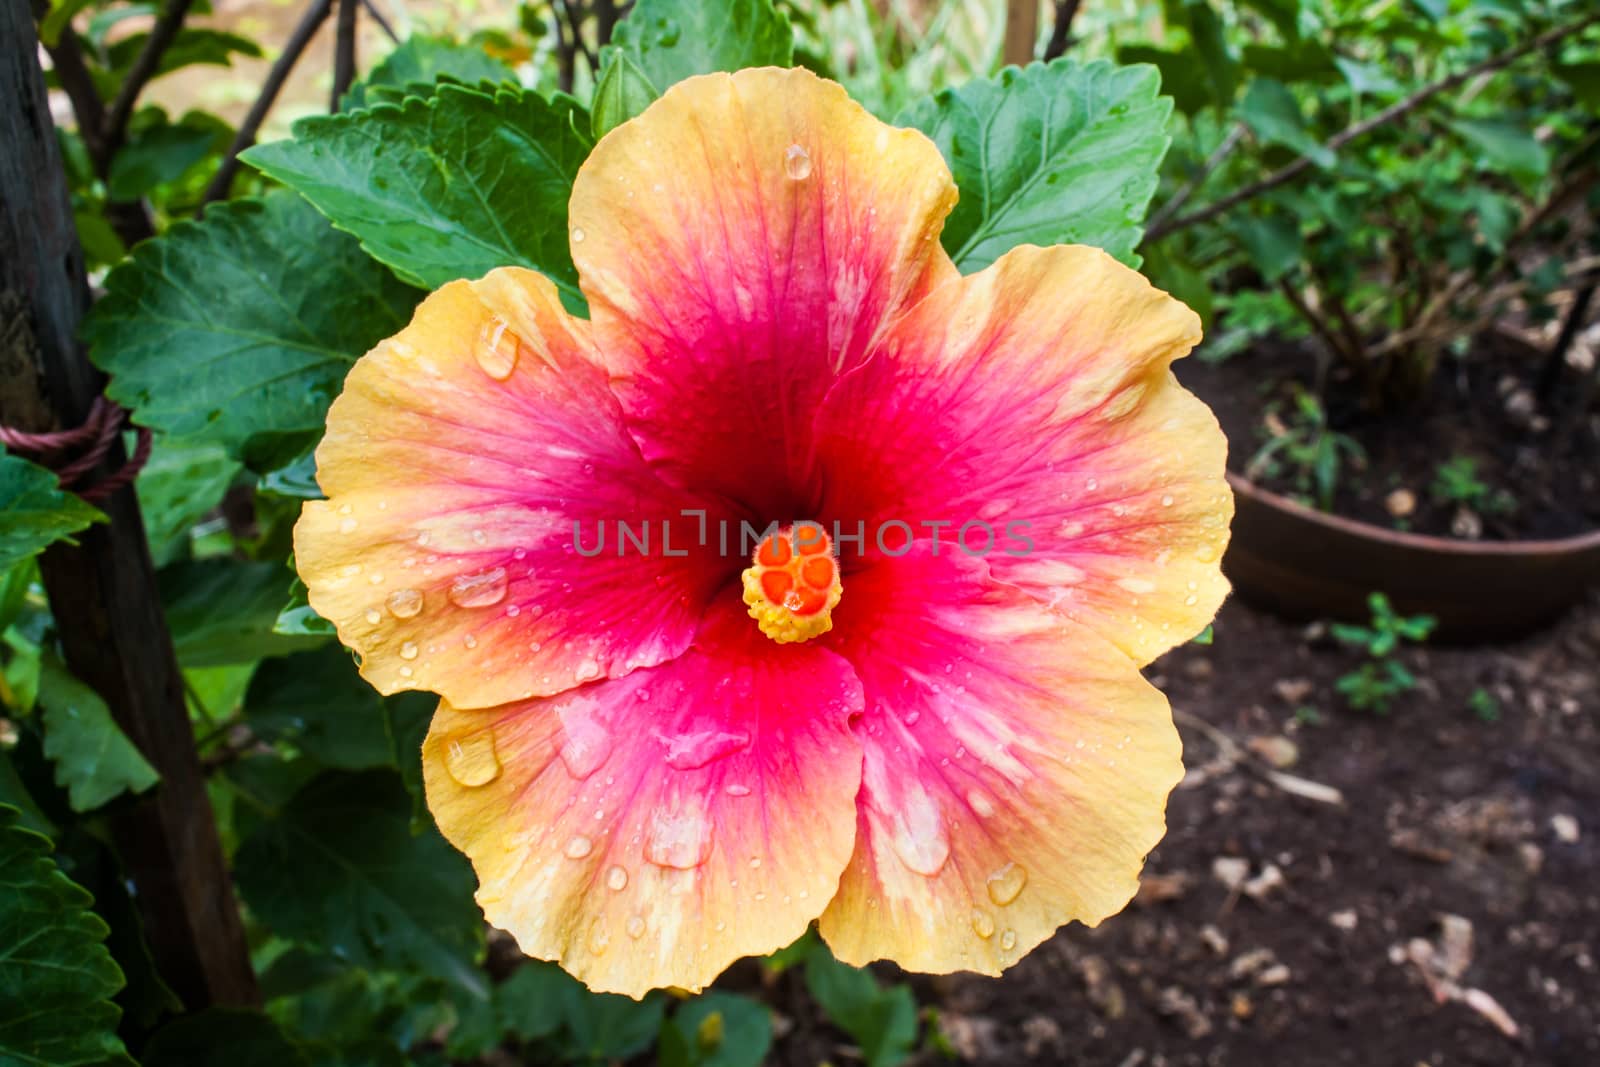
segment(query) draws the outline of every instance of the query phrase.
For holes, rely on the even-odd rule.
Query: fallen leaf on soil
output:
[[[1156,1007],[1159,1014],[1176,1020],[1190,1039],[1195,1040],[1209,1035],[1213,1028],[1211,1023],[1201,1011],[1196,998],[1179,987],[1174,986],[1161,990]]]
[[[1394,850],[1413,857],[1440,864],[1448,864],[1453,858],[1453,853],[1450,849],[1423,841],[1416,831],[1408,829],[1397,829],[1390,833],[1390,845]]]
[[[1276,865],[1268,863],[1259,874],[1243,883],[1241,890],[1253,899],[1259,901],[1272,892],[1283,887],[1286,883],[1281,871]]]
[[[1237,891],[1243,884],[1249,874],[1250,863],[1247,859],[1236,857],[1217,857],[1212,864],[1212,873],[1229,891]]]
[[[1181,898],[1186,892],[1190,882],[1190,876],[1182,871],[1161,874],[1149,872],[1142,877],[1134,903],[1139,906],[1148,906]]]
[[[1291,679],[1279,679],[1274,684],[1274,691],[1287,705],[1296,706],[1303,704],[1314,690],[1314,682],[1305,678],[1295,678]]]
[[[1258,735],[1247,741],[1247,749],[1276,769],[1283,770],[1297,763],[1299,753],[1297,744],[1287,738],[1279,735]]]
[[[1344,800],[1342,792],[1336,788],[1298,776],[1278,771],[1266,771],[1265,778],[1280,790],[1305,799],[1334,806],[1343,806]]]

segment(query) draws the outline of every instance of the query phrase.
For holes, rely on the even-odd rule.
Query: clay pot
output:
[[[1519,636],[1547,623],[1582,598],[1590,585],[1600,584],[1600,530],[1565,539],[1503,542],[1471,542],[1399,532],[1313,510],[1261,488],[1230,472],[1228,478],[1236,496],[1236,516],[1223,567],[1243,599],[1290,618],[1367,621],[1367,595],[1382,590],[1401,614],[1428,614],[1438,618],[1437,638],[1466,642]]]

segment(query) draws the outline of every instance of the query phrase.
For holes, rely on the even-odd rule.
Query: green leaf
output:
[[[127,143],[112,160],[107,181],[108,194],[112,199],[133,200],[143,196],[158,185],[177,179],[205,158],[217,136],[216,131],[192,125],[162,123],[152,127],[134,132]]]
[[[1272,78],[1258,78],[1251,82],[1238,109],[1240,116],[1264,143],[1280,144],[1308,157],[1320,167],[1331,167],[1335,160],[1334,153],[1316,139],[1308,128],[1298,101],[1286,85]]]
[[[793,58],[793,31],[786,15],[776,9],[771,0],[637,0],[629,14],[616,26],[612,43],[631,57],[656,91],[661,93],[679,81],[694,75],[760,66],[790,66]]]
[[[106,521],[102,513],[75,495],[62,491],[54,474],[17,456],[0,453],[0,572],[8,571],[16,565],[37,555],[54,542],[86,528],[92,523]]]
[[[1484,163],[1523,178],[1537,179],[1547,173],[1550,166],[1549,150],[1535,136],[1531,125],[1508,120],[1486,119],[1453,119],[1447,124],[1466,141],[1482,153]]]
[[[353,87],[342,102],[346,109],[361,108],[377,101],[371,90],[378,88],[401,90],[420,85],[430,86],[442,77],[467,85],[516,81],[516,75],[509,67],[477,46],[461,44],[445,37],[412,34],[374,67],[365,79]]]
[[[229,1067],[305,1067],[309,1062],[303,1052],[285,1036],[276,1023],[261,1013],[236,1009],[213,1008],[175,1020],[157,1032],[147,1045],[141,1058],[142,1067],[194,1067],[225,1064]]]
[[[1353,92],[1360,94],[1371,94],[1388,95],[1397,94],[1404,88],[1378,65],[1336,55],[1334,62],[1345,78]]]
[[[395,756],[381,696],[359,676],[350,653],[336,643],[318,649],[266,660],[256,671],[245,699],[245,714],[254,731],[269,741],[287,740],[323,765],[353,770],[393,765]]]
[[[95,0],[52,0],[47,13],[39,22],[38,35],[41,42],[52,49],[58,44],[62,31],[69,26],[76,15]]]
[[[1299,226],[1294,220],[1275,215],[1263,217],[1241,215],[1233,220],[1230,224],[1247,250],[1252,263],[1266,280],[1274,282],[1301,263],[1304,254]]]
[[[658,1055],[661,1067],[758,1067],[765,1062],[772,1040],[771,1015],[765,1006],[747,997],[712,991],[692,999],[679,1008],[661,1031]]]
[[[261,47],[250,38],[223,31],[187,26],[182,28],[161,55],[156,72],[157,77],[191,65],[230,66],[233,56],[261,57]],[[108,74],[113,82],[120,82],[147,44],[149,32],[138,32],[121,38],[108,48]]]
[[[273,561],[241,562],[226,557],[176,563],[161,570],[158,575],[164,609],[181,666],[188,668],[251,663],[268,656],[282,655],[323,644],[327,638],[317,634],[294,636],[274,631],[292,578],[281,564]]]
[[[820,944],[807,961],[805,975],[807,988],[831,1021],[847,1033],[858,1043],[868,1067],[892,1067],[908,1059],[916,1041],[918,1028],[916,1003],[908,986],[900,984],[884,990],[869,972],[839,962]]]
[[[533,1041],[549,1037],[564,1028],[569,1001],[586,993],[580,983],[554,964],[532,959],[519,963],[506,980],[494,988],[493,1003],[500,1028],[524,1041]]]
[[[136,486],[152,557],[159,568],[186,554],[191,528],[205,515],[218,506],[240,470],[240,464],[219,444],[162,437],[156,442],[146,465],[139,473]]]
[[[616,994],[593,994],[574,980],[567,988],[564,1011],[567,1030],[565,1046],[570,1058],[582,1057],[591,1061],[609,1062],[627,1059],[643,1051],[653,1043],[660,1031],[665,1011],[665,999],[658,993],[649,994],[641,1002]]]
[[[241,843],[235,861],[235,876],[252,913],[279,935],[320,946],[356,966],[423,970],[484,996],[488,993],[484,977],[474,965],[483,945],[482,918],[473,900],[475,878],[465,859],[431,829],[414,837],[410,828],[411,800],[397,774],[387,771],[331,772],[317,777]]]
[[[492,94],[447,83],[431,99],[414,98],[342,115],[302,119],[294,125],[294,139],[256,146],[243,158],[271,177],[297,190],[345,231],[356,236],[367,252],[413,283],[431,289],[458,278],[476,278],[501,265],[519,265],[541,270],[557,284],[571,308],[583,304],[568,246],[567,207],[573,180],[590,147],[587,119],[569,98],[550,103],[535,93],[503,88]]]
[[[1594,111],[1600,111],[1600,61],[1588,61],[1566,64],[1556,64],[1553,68],[1554,75],[1567,84],[1579,102],[1584,106]]]
[[[49,840],[18,825],[18,811],[0,804],[0,964],[0,1063],[46,1067],[128,1065],[133,1063],[115,1032],[121,1011],[109,1000],[124,984],[123,976],[103,943],[109,927],[90,910],[92,896],[64,875],[52,858]]]
[[[1158,183],[1158,168],[1169,142],[1164,129],[1172,104],[1157,95],[1159,77],[1150,66],[1117,67],[1103,61],[1083,65],[1067,60],[1004,70],[997,79],[976,79],[913,104],[896,122],[918,128],[935,141],[951,166],[961,197],[943,229],[943,242],[962,271],[981,270],[1017,244],[1085,243],[1101,247],[1125,263],[1136,266],[1142,219]]]
[[[330,638],[336,636],[336,629],[333,624],[320,616],[310,606],[308,600],[308,589],[297,575],[291,581],[288,604],[281,608],[272,628],[272,632],[279,635]]]
[[[380,340],[403,328],[419,295],[363,255],[356,242],[336,233],[310,206],[288,192],[277,192],[261,200],[247,199],[212,205],[201,222],[177,222],[160,237],[143,243],[106,280],[107,295],[95,304],[83,327],[95,363],[113,377],[108,394],[137,413],[137,423],[178,436],[224,445],[233,456],[241,456],[252,439],[322,430],[327,409],[353,362]]]
[[[116,724],[106,704],[95,691],[72,675],[51,653],[41,656],[38,700],[43,709],[44,753],[54,762],[56,783],[68,790],[70,807],[77,812],[94,810],[125,791],[140,792],[157,782],[159,775]]]
[[[1116,53],[1117,61],[1124,66],[1145,63],[1155,65],[1161,74],[1160,91],[1172,97],[1177,110],[1186,115],[1194,115],[1206,107],[1210,101],[1210,91],[1205,72],[1194,52],[1187,50],[1166,50],[1143,44],[1120,46]]]
[[[659,95],[647,76],[626,51],[612,47],[605,49],[602,69],[591,106],[591,130],[597,140],[613,128],[638,115]]]

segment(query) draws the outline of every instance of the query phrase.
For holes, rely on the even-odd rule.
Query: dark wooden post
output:
[[[161,609],[135,492],[127,487],[101,505],[111,521],[80,534],[77,547],[58,543],[41,557],[41,569],[69,668],[105,699],[122,729],[161,775],[161,783],[137,800],[117,804],[111,820],[117,849],[134,886],[145,930],[161,975],[189,1007],[256,1004],[259,995],[193,740],[174,651]],[[0,0],[0,313],[10,320],[0,323],[0,420],[28,432],[80,426],[103,383],[75,337],[90,296],[37,52],[38,43],[27,0]],[[105,470],[117,470],[125,458],[118,446],[105,459]]]

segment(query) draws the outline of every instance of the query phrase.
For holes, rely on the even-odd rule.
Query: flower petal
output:
[[[922,523],[942,520],[947,544],[967,529],[962,543],[989,561],[993,574],[1094,628],[1144,664],[1207,625],[1229,589],[1219,567],[1233,502],[1224,477],[1226,441],[1209,409],[1177,383],[1168,366],[1197,343],[1200,322],[1190,310],[1096,248],[1021,246],[986,269],[936,291],[894,326],[875,359],[840,384],[818,415],[822,462],[831,493],[820,513],[851,526],[899,519],[926,536]]]
[[[831,897],[852,847],[861,751],[846,722],[861,709],[861,689],[846,661],[816,646],[777,646],[761,635],[733,602],[721,610],[695,648],[674,662],[543,699],[473,713],[442,705],[423,749],[428,802],[444,835],[470,856],[481,882],[478,898],[489,921],[513,934],[526,954],[556,961],[592,988],[636,996],[661,985],[700,990],[738,957],[774,951],[798,937]]]
[[[936,238],[956,195],[949,171],[932,142],[916,131],[893,128],[869,115],[838,86],[801,69],[764,68],[692,78],[672,88],[638,117],[603,137],[576,178],[569,211],[572,248],[600,346],[644,454],[676,480],[743,501],[762,520],[803,513],[810,421],[796,415],[811,411],[840,372],[858,363],[889,320],[931,286],[957,275]]]
[[[458,706],[483,708],[674,658],[689,645],[704,608],[729,567],[690,545],[686,557],[607,550],[589,557],[601,523],[647,518],[655,529],[696,498],[665,486],[648,470],[627,432],[594,355],[587,324],[563,313],[552,283],[534,272],[506,267],[476,283],[452,282],[424,300],[410,326],[359,360],[329,413],[327,434],[317,452],[319,481],[329,499],[307,504],[295,531],[296,563],[317,612],[337,625],[342,641],[362,654],[362,674],[384,693],[412,687],[436,690]]]
[[[1164,697],[1144,680],[1128,656],[1082,627],[1071,626],[1028,597],[987,577],[983,562],[943,548],[937,557],[925,541],[906,556],[866,567],[852,576],[830,645],[850,659],[862,681],[868,710],[855,727],[866,748],[856,851],[819,928],[840,959],[857,965],[885,957],[910,970],[941,972],[964,969],[996,975],[1071,919],[1093,925],[1122,908],[1134,894],[1144,857],[1163,834],[1165,799],[1182,774],[1179,743]]]

